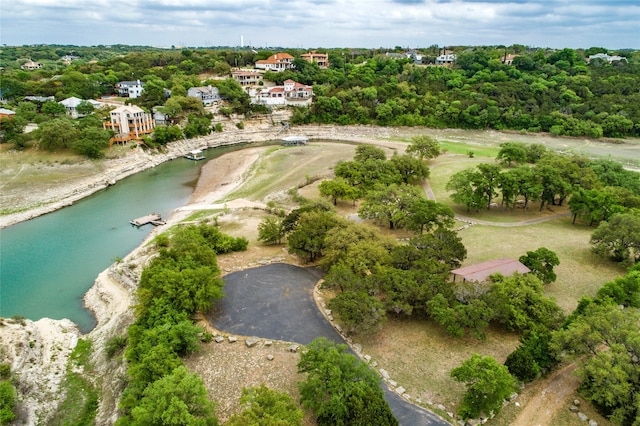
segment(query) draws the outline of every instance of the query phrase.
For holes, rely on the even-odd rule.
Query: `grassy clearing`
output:
[[[383,331],[371,336],[356,339],[363,345],[363,352],[372,356],[373,360],[377,361],[380,367],[388,371],[392,379],[402,385],[413,398],[419,398],[423,403],[444,404],[448,411],[454,411],[464,391],[464,386],[450,378],[449,372],[475,353],[493,356],[502,363],[508,354],[517,346],[518,335],[497,330],[489,330],[487,339],[483,342],[473,339],[454,339],[443,331],[441,327],[429,320],[416,318],[390,319]]]
[[[91,353],[91,340],[80,339],[70,356],[66,376],[62,385],[64,398],[50,424],[53,425],[94,425],[98,406],[98,394],[95,388],[86,377],[86,371],[90,369],[89,357]]]
[[[356,145],[328,142],[326,143],[312,143],[303,147],[276,147],[261,158],[249,173],[250,177],[245,184],[228,195],[225,200],[244,198],[255,201],[260,201],[265,199],[270,195],[282,193],[290,188],[305,185],[311,178],[329,176],[333,175],[331,170],[339,160],[352,160]]]
[[[567,314],[576,307],[579,299],[584,295],[593,296],[603,284],[625,273],[623,268],[594,254],[590,248],[589,241],[593,228],[582,225],[572,225],[570,217],[549,222],[515,228],[477,225],[458,232],[469,254],[464,266],[501,257],[517,258],[540,247],[545,247],[555,252],[560,260],[560,265],[554,269],[558,276],[556,282],[548,285],[544,291],[554,298]]]
[[[495,158],[501,148],[497,147],[493,147],[485,145],[463,143],[447,141],[440,141],[440,145],[446,153],[463,155],[470,157],[471,153],[475,157],[488,157]]]

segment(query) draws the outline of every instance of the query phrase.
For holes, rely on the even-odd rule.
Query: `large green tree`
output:
[[[451,376],[457,381],[465,384],[467,388],[462,400],[458,413],[464,420],[476,418],[483,414],[487,416],[492,412],[496,413],[500,412],[504,400],[518,389],[515,378],[511,375],[506,367],[498,363],[493,357],[475,354],[451,371]]]
[[[582,364],[578,372],[582,380],[580,391],[585,398],[593,402],[597,408],[615,424],[638,426],[640,417],[640,327],[640,311],[636,308],[624,308],[612,303],[591,303],[585,309],[567,328],[556,333],[551,343],[553,351],[558,354],[579,356]]]
[[[293,398],[284,392],[280,392],[267,388],[263,383],[260,387],[244,388],[242,394],[240,401],[244,408],[240,414],[233,415],[225,424],[227,426],[302,426],[303,412],[298,407]]]
[[[612,216],[609,221],[601,222],[598,227],[593,233],[590,240],[595,252],[606,256],[618,262],[625,263],[634,263],[640,259],[640,215],[632,213],[620,213]]]
[[[406,151],[408,154],[415,155],[422,160],[426,160],[435,158],[442,154],[442,149],[437,139],[426,135],[420,135],[412,137]]]
[[[154,425],[197,426],[214,426],[218,424],[215,412],[215,406],[208,398],[206,389],[200,378],[195,374],[188,372],[185,367],[178,367],[170,374],[150,384],[144,391],[139,404],[131,411],[132,425]]]
[[[301,400],[304,406],[312,410],[320,426],[342,426],[353,425],[364,426],[373,425],[382,426],[398,424],[385,400],[378,376],[356,357],[346,352],[347,345],[335,345],[324,338],[317,338],[309,344],[302,353],[297,371],[307,374],[307,379],[300,383]]]
[[[541,247],[534,251],[528,251],[527,254],[520,257],[519,261],[530,269],[533,274],[540,279],[543,283],[548,284],[555,281],[557,277],[556,273],[554,271],[554,267],[559,265],[560,263],[558,256],[552,251],[544,247]]]

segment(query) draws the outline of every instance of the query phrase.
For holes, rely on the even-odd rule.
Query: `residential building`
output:
[[[110,141],[110,145],[114,143],[124,143],[133,140],[141,140],[143,135],[152,133],[155,126],[155,124],[151,114],[145,112],[140,107],[133,105],[126,105],[116,108],[110,112],[110,121],[104,123],[104,128],[113,130],[116,134]]]
[[[455,63],[457,56],[454,54],[442,54],[436,58],[435,63],[438,65],[446,65]]]
[[[250,92],[253,103],[259,103],[269,105],[296,105],[300,106],[307,105],[311,102],[313,95],[313,87],[296,82],[293,80],[289,79],[285,81],[283,86],[274,86],[274,87],[258,89]]]
[[[0,119],[5,118],[12,118],[17,114],[13,111],[8,109],[2,108],[0,108]]]
[[[22,100],[43,104],[41,103],[50,102],[54,102],[56,97],[52,96],[25,96]]]
[[[287,53],[282,52],[272,55],[266,60],[259,60],[255,62],[255,68],[264,70],[277,72],[290,69],[293,69],[293,56]]]
[[[620,56],[616,55],[611,56],[607,54],[603,53],[597,53],[599,54],[590,55],[587,60],[588,64],[591,60],[596,59],[603,60],[609,63],[610,64],[613,62],[622,61],[627,62],[627,58],[625,57]]]
[[[210,84],[209,86],[195,87],[189,88],[187,92],[187,96],[198,98],[205,106],[210,105],[216,103],[221,100],[221,96],[217,87],[212,87]]]
[[[232,77],[242,86],[250,86],[257,85],[263,80],[263,76],[261,71],[253,70],[252,71],[246,70],[241,70],[237,71],[232,71]]]
[[[162,107],[154,107],[153,110],[153,119],[156,126],[166,125],[170,124],[170,116],[167,114],[161,111]]]
[[[520,55],[509,54],[504,56],[502,62],[506,65],[512,65],[514,59]]]
[[[123,97],[135,98],[139,97],[142,93],[144,84],[139,80],[134,81],[123,81],[116,83],[115,87],[119,95]]]
[[[58,102],[64,106],[65,106],[67,115],[73,118],[77,118],[83,115],[78,113],[77,108],[83,101],[83,100],[76,97],[70,97]],[[95,109],[101,108],[105,105],[97,101],[93,100],[87,100],[86,102],[92,104]]]
[[[318,67],[324,69],[329,68],[330,62],[329,64],[328,54],[324,53],[318,53],[314,50],[310,52],[300,55],[305,60],[310,63],[317,63]]]
[[[422,64],[423,55],[414,50],[411,50],[407,52],[406,51],[405,55],[407,58],[412,60],[414,64],[418,65]]]
[[[43,66],[43,64],[38,62],[35,62],[30,60],[25,63],[26,64],[21,65],[21,69],[26,70],[32,70],[41,69]]]

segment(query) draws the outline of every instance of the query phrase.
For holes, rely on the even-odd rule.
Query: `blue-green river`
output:
[[[90,312],[83,307],[82,296],[93,284],[97,275],[117,259],[125,256],[141,243],[151,230],[152,225],[137,228],[129,223],[131,219],[156,212],[167,218],[174,209],[187,203],[198,179],[200,168],[206,161],[195,162],[179,158],[127,178],[104,190],[61,210],[0,230],[0,317],[21,316],[35,320],[45,317],[56,319],[68,318],[76,323],[84,333],[95,327],[95,320]],[[215,148],[203,152],[209,159],[234,149],[230,148]]]

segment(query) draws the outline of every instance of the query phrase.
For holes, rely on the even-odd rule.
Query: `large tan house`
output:
[[[299,56],[307,61],[307,62],[314,63],[314,62],[318,64],[319,68],[325,69],[329,67],[328,54],[324,53],[318,53],[314,50],[308,53],[302,54]]]
[[[143,135],[149,134],[153,132],[155,125],[152,115],[145,112],[140,107],[133,105],[126,105],[116,108],[110,112],[110,121],[104,123],[104,128],[113,130],[116,134],[110,141],[110,146],[114,143],[125,143],[134,140],[141,140]]]

